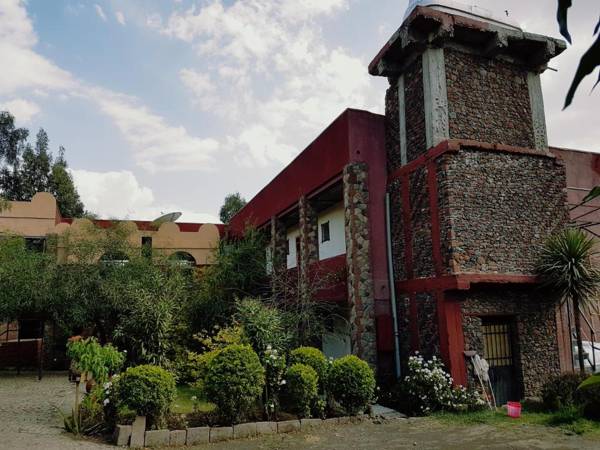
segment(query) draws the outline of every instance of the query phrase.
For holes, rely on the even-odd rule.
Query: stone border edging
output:
[[[272,434],[283,434],[320,427],[324,425],[336,425],[356,423],[369,419],[369,414],[359,416],[349,416],[325,419],[304,419],[276,422],[254,422],[225,427],[195,427],[182,430],[149,430],[144,432],[143,442],[145,447],[188,446],[255,437]],[[114,434],[114,441],[117,446],[129,447],[131,442],[141,442],[141,436],[133,436],[133,425],[117,425]]]

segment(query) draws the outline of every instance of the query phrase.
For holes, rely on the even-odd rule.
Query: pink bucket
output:
[[[507,404],[507,408],[508,416],[512,418],[520,418],[521,416],[522,405],[518,402],[508,402]]]

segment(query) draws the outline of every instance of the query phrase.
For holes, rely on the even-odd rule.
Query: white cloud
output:
[[[148,187],[141,185],[133,173],[129,171],[101,172],[82,170],[70,170],[81,198],[87,209],[93,212],[102,218],[111,219],[154,220],[163,213],[178,211],[185,211],[180,221],[203,223],[217,223],[218,219],[214,215],[205,213],[187,210],[176,204],[161,204],[157,203],[152,190]]]
[[[102,20],[106,22],[107,21],[107,17],[101,6],[97,4],[94,4],[94,8],[97,14]]]
[[[352,107],[382,110],[381,92],[375,89],[366,69],[367,62],[352,55],[344,48],[330,47],[324,39],[318,21],[347,8],[348,0],[282,0],[276,3],[270,0],[236,1],[229,6],[219,0],[212,0],[199,9],[194,7],[182,12],[175,12],[164,22],[158,19],[151,26],[164,35],[190,43],[202,58],[203,65],[211,67],[220,76],[212,77],[210,72],[187,68],[180,71],[180,79],[195,97],[200,108],[209,111],[234,124],[223,145],[234,153],[234,157],[240,164],[264,166],[285,163],[346,108]]]
[[[118,23],[124,26],[126,25],[126,20],[123,12],[119,11],[116,11],[115,13],[115,17]]]
[[[26,123],[30,122],[33,117],[40,113],[40,107],[35,103],[31,101],[24,99],[15,99],[1,103],[0,104],[0,110],[5,110],[10,112],[16,119],[17,123]]]

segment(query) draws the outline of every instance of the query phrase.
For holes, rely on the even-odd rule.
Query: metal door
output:
[[[482,329],[484,345],[484,357],[487,361],[490,367],[489,374],[497,404],[502,405],[509,401],[519,401],[518,386],[515,374],[513,344],[512,321],[508,318],[485,318],[482,322]]]

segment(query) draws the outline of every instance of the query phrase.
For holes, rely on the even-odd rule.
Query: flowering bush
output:
[[[485,405],[478,392],[468,390],[462,386],[454,387],[452,378],[444,369],[443,363],[434,356],[428,362],[421,355],[417,354],[409,358],[408,373],[404,380],[403,393],[404,397],[403,402],[409,410],[408,412],[420,415],[427,415],[439,410],[454,411],[463,411],[480,408]]]
[[[285,375],[284,398],[286,404],[289,411],[297,413],[302,417],[310,417],[311,409],[318,398],[318,377],[316,371],[310,366],[303,364],[294,364],[288,368]]]
[[[279,408],[279,394],[282,386],[286,383],[283,379],[283,375],[286,367],[286,361],[285,356],[279,353],[277,349],[274,349],[268,344],[262,358],[263,367],[265,368],[265,379],[264,402],[265,413],[269,419],[277,415]]]

